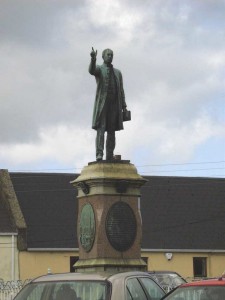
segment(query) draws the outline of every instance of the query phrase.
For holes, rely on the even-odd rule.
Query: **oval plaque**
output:
[[[90,251],[93,245],[95,237],[95,221],[94,212],[92,206],[89,204],[85,204],[82,209],[81,211],[80,222],[80,228],[79,226],[80,232],[80,242],[82,246],[86,252]]]
[[[112,206],[108,212],[106,220],[106,231],[107,237],[112,247],[118,251],[125,251],[129,249],[133,244],[136,238],[137,226],[136,218],[132,209],[127,203],[120,201],[112,205]]]

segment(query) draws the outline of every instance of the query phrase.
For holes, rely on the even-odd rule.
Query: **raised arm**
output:
[[[90,54],[91,58],[91,61],[89,67],[89,72],[91,75],[95,75],[97,74],[96,61],[97,53],[97,49],[96,52],[92,46],[92,50]]]

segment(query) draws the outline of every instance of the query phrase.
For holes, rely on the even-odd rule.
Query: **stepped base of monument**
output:
[[[78,272],[99,272],[106,271],[110,272],[131,271],[137,270],[140,271],[146,271],[147,269],[146,263],[141,259],[123,259],[98,258],[94,259],[89,259],[79,260],[75,263],[74,267],[77,273]]]

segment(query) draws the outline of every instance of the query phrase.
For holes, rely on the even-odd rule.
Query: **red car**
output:
[[[170,300],[221,300],[225,299],[225,278],[223,277],[219,277],[221,278],[204,280],[193,282],[187,283],[180,286],[174,290],[169,293],[164,297],[161,299]]]

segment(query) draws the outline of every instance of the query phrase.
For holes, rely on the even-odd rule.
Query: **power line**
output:
[[[183,172],[187,172],[202,171],[219,170],[225,170],[225,167],[219,167],[217,168],[209,168],[191,169],[185,169],[167,170],[154,170],[143,172],[141,172],[141,174],[145,174],[148,176],[157,176],[156,174],[158,173],[166,173]],[[51,173],[51,175],[45,175],[29,176],[13,176],[12,174],[11,178],[15,180],[16,179],[21,180],[19,179],[30,178],[42,178],[47,177],[45,178],[49,178],[55,173]],[[68,176],[69,177],[73,175],[73,174],[69,175],[65,173],[64,176]],[[21,184],[16,183],[14,184],[16,185],[20,185]],[[79,175],[74,173],[74,175],[74,176]],[[44,184],[51,184],[49,183],[41,183]],[[216,175],[219,176],[225,176],[223,175]],[[22,183],[21,183],[22,186],[24,184]],[[155,174],[153,173],[157,173]],[[55,176],[57,176],[56,174]]]
[[[38,172],[53,171],[61,171],[65,170],[63,171],[74,170],[80,170],[84,168],[82,167],[76,167],[72,168],[60,168],[44,169],[11,169],[11,170],[9,169],[10,172]]]
[[[201,171],[216,170],[225,170],[225,167],[221,167],[223,168],[211,168],[195,169],[184,169],[168,170],[160,170],[162,171],[155,170],[154,172],[160,173],[173,172],[184,172],[197,171]],[[147,172],[143,172],[141,173],[145,173]]]
[[[159,167],[163,166],[167,166],[182,165],[189,165],[204,164],[210,164],[225,163],[225,161],[210,161],[206,162],[197,162],[193,163],[195,162],[191,163],[176,163],[160,164],[152,164],[148,165],[136,166],[139,167],[147,167],[151,166],[153,167],[158,166],[156,167],[160,166]]]
[[[225,161],[223,160],[221,161],[207,161],[199,162],[181,163],[176,163],[158,164],[148,164],[136,166],[136,167],[140,168],[145,167],[159,167],[172,166],[176,166],[195,165],[208,164],[212,164],[225,163]],[[84,166],[82,167],[64,168],[40,169],[9,169],[10,172],[38,172],[55,171],[61,171],[78,170],[82,170]]]

